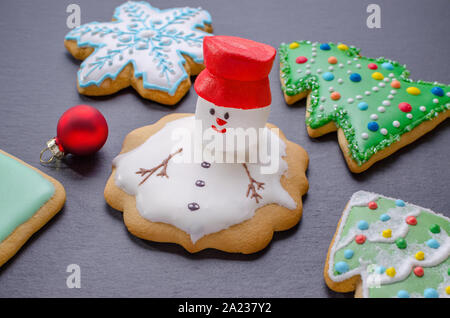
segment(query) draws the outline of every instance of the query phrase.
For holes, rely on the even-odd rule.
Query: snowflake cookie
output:
[[[162,10],[152,7],[148,2],[134,2],[130,1],[116,8],[112,22],[99,23],[95,22],[84,24],[69,32],[65,38],[65,46],[74,57],[83,61],[78,72],[78,89],[81,94],[95,96],[111,94],[131,85],[135,88],[142,97],[164,104],[171,105],[176,104],[187,92],[191,84],[190,75],[197,75],[203,68],[203,38],[212,32],[211,18],[208,12],[199,8],[191,8],[187,7]]]
[[[450,116],[450,87],[442,84],[411,80],[405,66],[384,58],[373,59],[359,55],[359,49],[342,44],[324,43],[313,43],[309,41],[298,41],[287,44],[282,44],[280,48],[281,77],[282,89],[287,103],[292,104],[308,95],[306,121],[308,134],[314,138],[337,130],[339,143],[347,163],[352,172],[362,172],[378,161],[388,156],[426,133]]]

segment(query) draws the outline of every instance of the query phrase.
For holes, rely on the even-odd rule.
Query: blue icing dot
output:
[[[320,45],[320,49],[323,50],[330,50],[331,48],[329,44],[328,43],[324,43]]]
[[[377,274],[383,274],[386,270],[387,269],[383,266],[377,266],[376,271]]]
[[[369,226],[368,222],[367,222],[363,220],[361,220],[360,222],[359,220],[357,227],[358,225],[358,229],[362,230],[366,230],[370,227]]]
[[[347,272],[349,269],[349,267],[347,263],[343,261],[341,261],[335,264],[335,270],[340,274]]]
[[[352,73],[350,76],[350,80],[353,82],[360,82],[361,80],[361,75],[357,73]]]
[[[424,297],[427,298],[439,298],[439,295],[437,291],[433,288],[428,288],[426,289],[425,289],[424,293]]]
[[[384,222],[390,220],[390,216],[387,214],[383,214],[381,215],[380,216],[380,220]]]
[[[399,199],[398,198],[395,202],[396,206],[403,207],[405,206],[405,202],[403,200]]]
[[[334,78],[334,77],[333,73],[329,72],[325,72],[322,76],[324,80],[329,81],[333,80]]]
[[[397,297],[400,298],[408,298],[410,297],[409,293],[405,290],[400,290],[399,292],[398,290]]]
[[[381,67],[387,70],[393,70],[394,68],[392,64],[388,62],[384,62],[381,66],[383,66]]]
[[[358,108],[361,110],[363,110],[363,111],[368,109],[368,104],[365,102],[361,102],[358,104]]]
[[[444,90],[440,87],[434,87],[431,89],[431,93],[437,96],[442,96],[440,97],[444,96]]]
[[[369,122],[367,127],[369,127],[367,128],[371,131],[377,131],[379,128],[379,126],[377,122]]]
[[[348,249],[344,251],[344,257],[347,259],[351,259],[353,257],[354,253],[354,251],[350,249]]]
[[[428,247],[429,246],[431,248],[435,249],[439,248],[440,245],[437,240],[433,239],[429,239],[426,243]]]

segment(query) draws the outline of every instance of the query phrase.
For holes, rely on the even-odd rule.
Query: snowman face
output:
[[[211,129],[219,134],[226,134],[227,130],[241,128],[245,129],[252,128],[256,129],[265,127],[270,111],[270,105],[262,108],[252,109],[249,110],[218,106],[198,96],[196,111],[195,115],[196,119],[201,121],[203,130]]]

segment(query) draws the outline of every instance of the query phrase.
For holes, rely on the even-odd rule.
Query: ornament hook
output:
[[[64,155],[64,152],[60,150],[60,149],[56,141],[56,138],[52,138],[46,143],[47,147],[43,149],[40,153],[40,161],[42,164],[46,164],[50,163],[56,159],[62,159]],[[50,151],[53,155],[48,159],[44,160],[43,156],[46,151]]]

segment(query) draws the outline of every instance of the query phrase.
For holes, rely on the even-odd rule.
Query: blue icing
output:
[[[341,261],[335,264],[335,270],[340,274],[342,274],[348,271],[349,270],[349,266],[346,262],[342,261]]]
[[[357,73],[352,73],[349,78],[351,78],[349,79],[353,82],[360,82],[361,80],[361,75]]]
[[[368,103],[364,102],[360,102],[358,105],[358,108],[363,111],[368,109]]]
[[[444,96],[444,90],[440,87],[436,87],[438,86],[431,88],[431,93],[437,96],[441,96],[440,97]]]
[[[393,70],[394,68],[392,64],[388,62],[384,62],[383,64],[382,62],[382,66],[381,64],[382,68],[383,68],[387,70]]]
[[[379,128],[379,126],[377,122],[369,122],[368,125],[368,129],[371,131],[377,131]]]
[[[351,259],[354,255],[354,251],[352,249],[348,249],[344,251],[344,257],[347,259]]]
[[[400,207],[404,207],[405,206],[405,202],[403,200],[399,199],[398,198],[395,202],[396,206]]]
[[[377,266],[375,271],[376,271],[377,274],[383,274],[386,270],[387,269],[383,266]]]
[[[427,298],[439,298],[439,295],[437,291],[433,288],[428,288],[426,289],[425,289],[424,293],[424,297]]]
[[[331,49],[330,45],[328,43],[324,43],[320,45],[320,49],[323,50],[325,50],[326,51]]]
[[[334,77],[333,73],[329,72],[327,72],[322,75],[322,76],[324,80],[329,81],[333,80],[334,78]]]
[[[362,220],[360,221],[359,221],[357,225],[358,229],[363,230],[367,230],[369,227],[369,225],[367,221]]]
[[[440,245],[438,241],[434,239],[429,239],[426,243],[426,245],[430,247],[431,248],[436,249],[440,247]]]
[[[405,290],[400,290],[399,292],[398,290],[397,297],[400,298],[408,298],[410,297],[409,293]]]
[[[380,220],[384,222],[388,221],[389,219],[390,221],[390,216],[387,214],[383,214],[381,215],[380,216]]]

